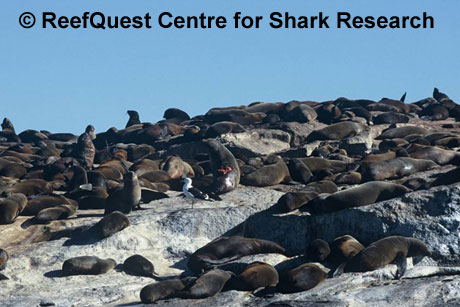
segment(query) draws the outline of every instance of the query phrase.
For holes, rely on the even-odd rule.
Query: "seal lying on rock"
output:
[[[225,288],[228,288],[243,291],[253,291],[262,288],[269,287],[273,287],[277,285],[279,281],[279,276],[277,270],[271,265],[266,263],[260,262],[253,262],[246,267],[239,275],[233,276],[229,281]]]
[[[218,269],[214,269],[209,271],[208,271],[199,277],[195,282],[189,289],[179,292],[173,295],[176,297],[191,299],[200,299],[210,297],[215,295],[219,293],[223,288],[227,282],[232,276],[230,272],[225,271]]]
[[[282,182],[286,182],[291,180],[289,170],[287,166],[283,160],[279,157],[277,157],[277,162],[273,164],[265,166],[241,178],[241,183],[248,186],[264,187],[278,184]]]
[[[327,273],[319,266],[313,263],[306,263],[295,268],[285,273],[280,275],[280,281],[278,285],[279,290],[284,293],[292,293],[305,291],[313,288],[326,279]]]
[[[366,167],[364,167],[363,176],[364,180],[369,181],[377,181],[387,179],[392,179],[399,178],[422,171],[429,170],[434,168],[438,166],[437,164],[430,160],[408,158],[404,157],[400,157],[389,160],[386,160],[370,164]]]
[[[365,125],[358,123],[349,121],[346,121],[333,124],[321,129],[313,131],[307,138],[307,142],[312,142],[318,140],[340,140],[349,137],[354,136],[360,133],[366,129]]]
[[[247,238],[239,236],[232,236],[230,237],[222,237],[218,238],[199,249],[191,255],[188,262],[188,266],[193,272],[198,273],[206,268],[220,265],[245,256],[264,253],[277,253],[284,254],[286,249],[275,243],[270,241],[259,239]]]
[[[162,281],[156,283],[150,284],[141,289],[140,296],[141,302],[145,304],[149,304],[159,300],[167,298],[171,296],[189,286],[191,282],[197,280],[194,276],[181,279],[174,279]]]
[[[385,200],[400,196],[412,191],[405,186],[388,182],[376,181],[371,181],[352,188],[336,192],[324,198],[318,197],[312,201],[312,206],[311,210],[314,212],[332,212],[348,208],[357,207],[368,205],[376,202]]]
[[[9,224],[14,222],[18,216],[27,205],[27,199],[25,195],[20,193],[15,193],[10,196],[4,200],[0,200],[0,224]]]
[[[154,266],[149,260],[142,256],[137,254],[132,256],[131,256],[126,259],[123,264],[123,270],[129,274],[136,275],[136,276],[153,277],[157,277],[158,274],[154,271]]]
[[[400,278],[404,275],[407,264],[407,257],[422,256],[430,256],[431,254],[427,245],[419,239],[399,236],[390,236],[377,241],[367,247],[354,257],[347,261],[343,269],[344,272],[362,272],[371,271],[391,263],[396,262],[398,269],[395,277]]]
[[[69,259],[64,262],[62,268],[63,273],[67,275],[96,275],[103,274],[113,269],[116,265],[116,261],[112,259],[103,259],[93,256],[82,256]]]

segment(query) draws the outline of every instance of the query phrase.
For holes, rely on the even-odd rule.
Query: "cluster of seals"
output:
[[[400,279],[405,273],[407,265],[407,258],[412,257],[420,257],[431,256],[430,248],[424,242],[417,238],[398,236],[391,236],[385,237],[372,243],[366,247],[355,238],[350,235],[345,235],[335,238],[330,245],[326,241],[319,239],[312,241],[305,252],[305,256],[309,259],[328,264],[336,269],[332,276],[335,277],[348,272],[366,272],[375,270],[389,264],[394,263],[398,266],[394,277]]]
[[[141,122],[138,111],[128,110],[129,120],[123,129],[111,128],[99,133],[89,124],[82,134],[58,133],[28,129],[17,134],[12,122],[5,117],[0,134],[0,224],[16,223],[23,216],[30,217],[30,222],[55,224],[70,217],[78,218],[82,210],[104,210],[105,217],[88,229],[76,229],[70,243],[86,242],[90,244],[119,232],[130,225],[128,215],[143,204],[169,197],[168,191],[183,191],[181,177],[193,179],[194,186],[216,200],[232,196],[232,192],[241,185],[271,188],[287,192],[275,204],[285,212],[305,209],[312,214],[324,214],[355,207],[370,205],[418,190],[459,182],[460,148],[459,126],[448,122],[441,127],[435,121],[460,121],[460,107],[447,95],[435,88],[432,97],[406,104],[406,93],[399,99],[382,98],[378,100],[339,98],[323,102],[299,101],[269,103],[257,102],[249,105],[210,109],[206,114],[192,117],[182,110],[175,108],[166,109],[162,120],[155,123]],[[222,265],[248,255],[263,253],[287,253],[283,247],[272,241],[234,236],[219,238],[197,250],[188,260],[188,265],[195,277],[164,281],[145,287],[141,292],[142,302],[151,302],[169,297],[202,298],[214,295],[225,287],[252,290],[257,287],[277,288],[281,292],[304,291],[320,283],[326,276],[323,269],[312,262],[281,272],[264,263],[251,263],[241,272],[224,271]],[[342,236],[329,245],[323,240],[312,241],[305,253],[312,261],[346,263],[344,271],[368,270],[395,260],[399,265],[399,275],[403,274],[405,257],[428,254],[421,244],[409,238],[394,238],[365,247],[354,238]],[[260,154],[227,142],[224,135],[247,133],[252,129],[281,131],[288,136],[283,140],[292,148],[269,154]],[[88,257],[66,262],[65,272],[73,272],[104,272],[113,268],[115,262]],[[124,269],[130,274],[156,278],[153,264],[139,254],[125,260]],[[427,171],[443,173],[434,176],[412,177]],[[385,256],[373,256],[376,250]],[[443,171],[454,165],[458,168]]]

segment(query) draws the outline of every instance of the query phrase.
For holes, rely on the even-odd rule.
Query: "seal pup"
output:
[[[137,254],[134,255],[129,257],[124,261],[123,266],[123,270],[127,273],[132,275],[148,277],[154,277],[152,278],[158,277],[158,274],[154,271],[154,266],[149,260],[142,256]]]
[[[234,156],[227,148],[217,141],[212,139],[202,141],[204,145],[207,146],[211,165],[211,169],[214,181],[212,187],[213,192],[217,194],[221,194],[229,192],[236,188],[240,181],[240,171],[239,166]]]
[[[398,268],[396,273],[395,278],[400,279],[405,273],[407,265],[407,257],[422,256],[430,256],[431,254],[427,245],[419,239],[409,237],[395,236],[391,236],[379,240],[371,244],[354,257],[345,263],[343,271],[346,272],[362,272],[371,271],[391,263],[395,262]]]
[[[63,273],[67,275],[97,275],[106,273],[116,267],[116,261],[110,258],[106,259],[102,259],[95,256],[81,256],[68,259],[63,263],[62,268]]]
[[[274,253],[285,254],[285,249],[279,245],[271,241],[252,238],[247,238],[239,236],[233,236],[229,237],[221,237],[214,240],[196,251],[189,257],[188,266],[193,272],[198,273],[204,269],[209,267],[216,266],[238,259],[245,256],[263,253]]]
[[[105,215],[115,211],[120,211],[127,214],[131,212],[133,208],[137,207],[140,208],[141,192],[141,188],[137,176],[134,172],[130,171],[124,176],[124,180],[122,185],[109,192],[109,196],[106,200]]]

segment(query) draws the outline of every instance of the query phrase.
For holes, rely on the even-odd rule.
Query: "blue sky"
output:
[[[10,117],[18,132],[28,128],[64,132],[82,133],[87,124],[93,124],[97,131],[104,131],[110,127],[123,128],[127,120],[126,109],[138,109],[142,121],[154,122],[161,119],[165,109],[177,106],[192,115],[204,114],[210,107],[248,104],[255,101],[284,101],[305,99],[322,101],[339,97],[379,99],[383,97],[398,98],[407,90],[407,101],[413,101],[430,96],[435,85],[456,101],[460,101],[460,0],[434,1],[415,0],[401,1],[337,1],[274,1],[270,0],[220,1],[155,1],[147,0],[127,1],[105,0],[94,1],[46,0],[23,1],[2,1],[0,5],[0,117]],[[423,30],[292,29],[279,30],[268,27],[268,14],[274,11],[288,12],[293,15],[314,15],[321,11],[333,18],[338,11],[347,11],[354,15],[421,15],[424,10],[435,18],[435,28]],[[19,15],[28,10],[38,16],[44,11],[52,11],[59,15],[80,16],[86,11],[100,11],[108,15],[143,15],[148,11],[153,17],[154,28],[141,30],[43,29],[37,26],[31,29],[22,29],[18,23]],[[175,15],[199,15],[202,11],[209,15],[224,15],[229,21],[237,10],[246,15],[263,15],[265,20],[260,29],[193,29],[189,30],[161,29],[156,25],[156,15],[166,10]]]

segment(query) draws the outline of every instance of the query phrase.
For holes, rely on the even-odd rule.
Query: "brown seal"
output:
[[[130,127],[131,126],[136,125],[141,123],[140,120],[138,112],[133,110],[128,110],[127,113],[129,115],[129,119],[125,127],[126,128]]]
[[[406,257],[423,256],[430,256],[431,254],[427,245],[419,239],[399,236],[390,236],[377,241],[371,244],[354,257],[347,262],[344,268],[344,272],[362,272],[371,271],[396,261],[398,268],[395,278],[399,278],[403,276],[405,272],[407,264]]]
[[[218,269],[215,269],[208,271],[201,275],[189,289],[179,292],[173,295],[182,298],[195,299],[199,299],[211,297],[219,293],[223,288],[227,282],[231,277],[231,273]]]
[[[425,159],[430,160],[440,165],[452,164],[455,165],[460,165],[460,152],[449,150],[445,150],[434,146],[430,146],[412,145],[408,150],[410,158],[421,159]]]
[[[60,205],[53,207],[43,209],[35,216],[34,221],[39,224],[45,224],[55,220],[66,219],[71,216],[75,214],[78,208],[78,205],[71,204],[67,204],[65,205]]]
[[[270,165],[266,165],[262,168],[255,171],[241,178],[241,183],[248,186],[252,186],[261,187],[270,186],[278,184],[282,182],[286,182],[291,181],[289,170],[286,164],[282,159],[278,157],[277,162]]]
[[[333,212],[348,208],[364,206],[366,205],[400,196],[411,191],[405,186],[388,182],[376,181],[372,181],[334,193],[324,198],[318,198],[312,201],[312,206],[311,210],[314,212]]]
[[[349,164],[341,161],[331,160],[319,157],[308,157],[306,158],[298,158],[298,161],[299,160],[305,164],[313,174],[314,174],[325,169],[329,169],[334,173],[343,172],[347,170],[348,165]]]
[[[320,283],[327,277],[327,273],[319,266],[315,264],[311,263],[306,263],[299,266],[282,274],[281,274],[279,283],[278,288],[281,292],[286,293],[292,293],[305,291],[311,289],[315,287]]]
[[[96,275],[103,274],[113,269],[116,265],[116,261],[110,258],[106,259],[102,259],[94,256],[82,256],[68,259],[64,262],[62,266],[62,270],[65,275]]]
[[[405,123],[409,122],[410,117],[404,114],[399,113],[389,111],[391,112],[385,112],[378,115],[374,117],[373,118],[372,120],[374,124],[388,124]]]
[[[204,140],[203,143],[207,147],[211,165],[211,169],[214,181],[212,187],[213,193],[222,194],[234,190],[240,182],[240,171],[239,166],[234,156],[227,148],[217,141],[212,139]]]
[[[106,206],[104,214],[108,214],[115,211],[120,211],[124,213],[130,213],[132,209],[139,206],[141,198],[141,188],[139,184],[138,178],[134,172],[130,171],[125,176],[123,184],[119,187],[112,191],[109,191],[109,196],[106,200]]]
[[[44,209],[54,207],[60,205],[70,204],[70,200],[65,197],[61,195],[52,194],[50,195],[40,195],[29,199],[27,204],[23,211],[22,211],[21,215],[30,216],[36,215],[39,212]]]
[[[329,259],[336,264],[341,264],[349,259],[353,258],[355,256],[362,250],[365,248],[358,240],[353,237],[349,235],[346,235],[335,238],[331,245],[331,251]]]
[[[395,128],[390,128],[386,130],[385,130],[375,139],[379,140],[388,139],[399,138],[403,138],[408,135],[412,134],[416,134],[425,135],[429,133],[430,132],[426,129],[422,127],[417,126],[407,125],[408,126],[404,126]]]
[[[240,125],[240,124],[232,122],[224,121],[223,122],[219,122],[212,125],[208,127],[206,131],[205,130],[203,138],[215,138],[223,134],[230,133],[239,133],[247,131]]]
[[[451,170],[445,173],[440,174],[434,181],[431,185],[432,186],[448,185],[459,182],[460,180],[460,166],[456,168]]]
[[[28,180],[25,180],[18,183],[13,186],[9,191],[9,193],[20,193],[25,195],[28,197],[39,194],[49,194],[53,192],[53,189],[49,182],[46,181],[41,179],[32,179]]]
[[[133,164],[128,170],[133,171],[138,175],[136,176],[140,176],[151,171],[160,170],[160,168],[161,160],[142,159],[142,160]]]
[[[432,169],[438,166],[437,164],[430,160],[420,159],[416,159],[404,157],[399,157],[390,160],[386,160],[379,162],[373,163],[364,168],[363,175],[363,179],[366,181],[379,181],[387,179],[394,179],[399,178],[413,174],[418,172]]]
[[[197,279],[188,277],[183,279],[173,279],[162,281],[156,283],[150,284],[142,288],[140,295],[141,302],[145,304],[149,304],[157,301],[171,297],[171,296],[189,286],[192,280],[193,281]]]
[[[277,285],[279,281],[279,276],[277,270],[271,265],[266,263],[260,262],[253,262],[246,267],[239,275],[233,276],[226,287],[237,290],[244,291],[253,291],[262,288],[269,287],[273,287]]]
[[[144,257],[140,255],[136,254],[136,255],[131,256],[126,259],[123,264],[123,270],[127,273],[132,275],[148,277],[157,277],[158,274],[154,271],[154,266],[149,260]]]
[[[239,236],[233,236],[229,237],[221,237],[214,240],[196,251],[189,257],[188,266],[193,272],[200,272],[204,269],[210,267],[223,264],[242,257],[255,254],[266,253],[278,253],[283,254],[285,253],[285,249],[279,245],[273,242],[265,240],[251,238],[247,238]]]
[[[166,172],[170,177],[170,179],[175,179],[180,178],[185,174],[189,177],[194,177],[195,175],[194,171],[190,164],[182,160],[180,157],[176,156],[168,156],[165,161],[161,164],[161,169]]]
[[[279,198],[277,205],[285,212],[290,212],[295,210],[307,204],[316,197],[319,193],[311,191],[297,191],[293,192],[288,192]]]
[[[290,159],[287,163],[290,175],[294,181],[296,181],[302,183],[308,183],[313,175],[307,165],[300,160],[293,158],[295,159]]]
[[[324,128],[311,132],[307,139],[308,142],[312,142],[318,140],[341,140],[345,138],[357,135],[365,130],[366,126],[362,124],[350,121],[345,121],[330,125]]]
[[[91,138],[89,134],[85,132],[79,137],[74,149],[70,155],[80,161],[82,166],[87,170],[91,169],[93,164],[96,150]]]
[[[241,125],[249,125],[257,123],[261,121],[266,117],[266,113],[250,113],[243,110],[231,109],[225,110],[209,110],[205,115],[203,119],[206,123],[213,124],[219,122],[227,121],[237,123]]]
[[[27,199],[25,195],[20,193],[14,193],[4,200],[0,202],[0,224],[9,224],[14,222],[18,216],[27,205]]]
[[[328,257],[331,252],[331,248],[327,242],[321,239],[314,239],[305,250],[305,255],[309,260],[314,261],[322,262],[323,261]]]
[[[140,177],[140,179],[148,180],[148,181],[153,183],[158,182],[163,182],[171,180],[171,178],[169,174],[165,171],[161,170],[154,170],[156,171],[152,171],[142,174]]]
[[[85,232],[92,235],[97,239],[102,239],[110,236],[124,229],[130,225],[129,219],[121,212],[116,211],[109,214],[104,217],[98,222]]]

